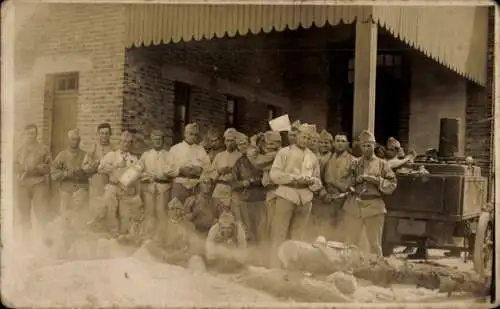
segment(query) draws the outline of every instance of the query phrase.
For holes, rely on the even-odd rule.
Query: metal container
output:
[[[141,175],[142,170],[141,166],[137,165],[132,165],[123,173],[119,179],[119,182],[126,187],[127,187],[139,179]]]

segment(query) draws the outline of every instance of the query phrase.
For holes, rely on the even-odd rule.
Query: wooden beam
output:
[[[193,71],[183,67],[168,64],[164,64],[162,70],[163,77],[169,79],[174,80],[202,88],[208,90],[226,94],[231,96],[243,98],[251,102],[257,100],[258,102],[283,108],[289,112],[292,105],[290,98],[277,95],[260,89],[256,91],[252,88],[241,85],[222,78],[213,78],[205,74]]]
[[[355,55],[354,74],[354,91],[353,114],[353,137],[357,137],[361,131],[366,130],[374,132],[375,126],[376,69],[377,61],[377,41],[378,25],[371,22],[358,21],[356,25]]]

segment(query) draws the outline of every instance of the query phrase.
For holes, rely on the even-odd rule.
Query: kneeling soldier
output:
[[[246,262],[247,250],[247,244],[245,231],[241,223],[235,220],[234,216],[229,212],[224,212],[220,217],[218,222],[210,229],[206,242],[205,248],[206,252],[206,257],[208,266],[214,268],[219,271],[235,271],[241,269]]]
[[[184,206],[177,198],[173,198],[168,205],[168,221],[159,227],[153,239],[145,245],[149,252],[155,257],[164,262],[171,264],[175,264],[183,267],[188,266],[188,261],[195,256],[203,254],[203,250],[202,241],[197,239],[195,232],[194,226],[184,215]]]

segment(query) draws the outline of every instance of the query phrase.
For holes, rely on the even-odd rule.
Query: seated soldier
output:
[[[168,205],[167,221],[166,224],[159,226],[153,239],[144,244],[148,251],[156,258],[166,263],[187,267],[190,259],[198,255],[202,255],[203,251],[203,242],[197,238],[193,224],[184,217],[184,206],[177,198],[173,198]]]
[[[247,243],[244,229],[241,223],[235,220],[234,216],[229,212],[224,212],[220,217],[217,223],[211,227],[205,245],[207,265],[208,266],[222,272],[228,272],[237,271],[243,268],[246,261],[247,253]]]
[[[404,150],[401,146],[400,142],[391,136],[387,141],[387,147],[385,153],[385,157],[389,165],[396,173],[402,168],[409,163],[413,161],[416,155],[415,151],[411,151],[407,154],[405,154]]]
[[[185,217],[194,224],[196,231],[206,237],[210,228],[217,222],[215,205],[211,195],[213,186],[209,178],[202,179],[200,186],[200,191],[197,195],[188,197],[184,203],[185,211]]]

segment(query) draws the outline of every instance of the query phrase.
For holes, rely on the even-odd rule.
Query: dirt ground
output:
[[[2,253],[2,284],[1,289],[4,303],[17,307],[42,307],[57,308],[80,307],[120,307],[151,306],[155,307],[174,306],[202,306],[232,303],[245,304],[258,304],[295,302],[290,298],[278,298],[265,292],[239,284],[228,275],[222,275],[194,272],[180,267],[159,263],[143,251],[138,252],[109,240],[102,240],[90,246],[92,250],[87,250],[84,244],[81,256],[87,257],[76,261],[60,261],[50,255],[45,243],[37,236],[30,241]],[[407,285],[394,285],[388,288],[382,288],[362,280],[358,280],[358,287],[352,296],[356,302],[451,302],[458,301],[462,303],[476,301],[466,295],[455,294],[448,298],[447,294]],[[430,250],[430,260],[466,271],[473,271],[471,262],[464,263],[462,258],[443,258],[444,250]]]
[[[40,306],[53,308],[111,306],[123,307],[138,306],[194,306],[227,303],[254,303],[293,302],[293,299],[279,299],[265,292],[238,284],[228,275],[214,275],[207,273],[198,273],[179,267],[155,262],[145,251],[137,251],[131,255],[132,250],[119,246],[112,241],[107,240],[99,242],[101,258],[65,262],[56,260],[45,253],[42,244],[31,245],[29,251],[18,251],[14,260],[10,259],[3,270],[2,290],[4,299],[8,305],[27,307]],[[437,302],[458,300],[471,302],[474,300],[458,293],[449,298],[446,294],[407,285],[394,285],[388,288],[382,288],[358,279],[358,287],[352,297],[359,302]],[[462,260],[446,258],[440,262],[455,264],[459,267],[465,267]],[[431,251],[432,256],[438,256],[440,252]]]

